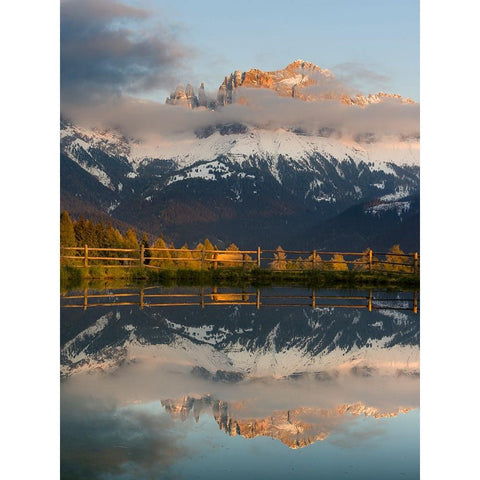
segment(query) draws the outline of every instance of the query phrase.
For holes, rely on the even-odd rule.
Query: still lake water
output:
[[[378,479],[419,479],[419,297],[412,292],[371,292],[363,290],[312,290],[301,288],[236,289],[232,288],[157,287],[68,292],[61,297],[61,479],[70,479]]]

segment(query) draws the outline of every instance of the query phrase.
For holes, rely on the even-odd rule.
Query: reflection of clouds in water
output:
[[[335,434],[328,438],[328,442],[338,447],[348,449],[355,448],[360,446],[365,447],[371,447],[374,445],[369,441],[386,435],[386,428],[377,424],[375,425],[370,425],[365,422],[362,422],[362,430],[356,430],[358,420],[360,419],[350,416],[349,415],[350,422],[339,425],[335,432]]]
[[[379,375],[375,370],[371,376],[353,375],[350,368],[339,376],[336,370],[321,373],[321,380],[317,380],[316,375],[306,375],[294,380],[287,378],[254,378],[231,384],[196,377],[190,374],[191,367],[184,365],[182,370],[178,364],[163,364],[153,363],[155,359],[144,360],[135,364],[125,365],[113,375],[95,374],[77,375],[69,378],[62,386],[63,395],[93,395],[99,398],[114,398],[118,404],[137,403],[144,404],[158,400],[181,398],[188,396],[200,396],[206,392],[215,397],[234,405],[240,402],[244,416],[260,418],[270,415],[272,411],[299,408],[308,405],[312,407],[332,409],[342,404],[354,404],[358,402],[374,407],[384,412],[396,411],[399,406],[417,408],[419,404],[419,378],[408,370],[390,376]],[[355,371],[362,371],[360,364]],[[328,373],[329,381],[324,380]]]
[[[243,415],[260,418],[270,415],[272,411],[301,408],[307,405],[320,408],[332,409],[342,404],[354,404],[358,402],[374,407],[384,412],[396,411],[399,406],[417,408],[419,404],[419,377],[410,370],[396,371],[389,375],[380,374],[372,367],[363,370],[360,363],[354,371],[361,374],[354,375],[350,366],[340,374],[337,370],[323,371],[317,380],[317,374],[303,375],[295,379],[266,377],[246,379],[232,384],[197,377],[191,374],[191,366],[167,363],[158,363],[158,359],[145,358],[134,364],[127,364],[116,370],[114,375],[96,374],[84,374],[71,377],[62,385],[63,396],[92,395],[98,398],[114,398],[118,404],[140,403],[144,404],[162,399],[173,399],[188,396],[200,396],[206,392],[233,405],[241,402]],[[365,375],[365,371],[371,373],[370,377]]]
[[[169,417],[160,413],[162,409],[155,411],[136,406],[119,409],[106,402],[94,401],[90,398],[78,398],[74,400],[70,399],[62,401],[61,431],[61,479],[132,478],[154,478],[164,474],[172,464],[188,454],[179,444],[181,437],[178,430],[173,431],[174,421]]]

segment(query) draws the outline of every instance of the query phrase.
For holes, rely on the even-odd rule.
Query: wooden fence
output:
[[[363,252],[330,252],[314,250],[308,251],[257,248],[256,250],[216,250],[177,248],[158,248],[141,246],[140,249],[91,247],[87,245],[83,247],[60,247],[60,264],[82,267],[99,266],[111,268],[120,267],[137,267],[156,269],[188,268],[193,269],[241,268],[245,269],[260,268],[275,270],[301,271],[308,270],[355,270],[371,272],[389,272],[409,274],[420,274],[420,259],[418,253],[405,254],[367,251]]]
[[[301,291],[297,293],[277,291],[270,289],[266,292],[259,289],[252,290],[232,291],[221,290],[217,287],[202,287],[195,290],[180,292],[168,292],[160,290],[156,287],[146,287],[138,289],[112,289],[103,292],[86,288],[81,292],[69,292],[61,296],[61,307],[72,308],[110,307],[127,306],[137,306],[141,309],[146,307],[199,306],[203,308],[210,306],[247,305],[254,306],[258,309],[262,307],[296,307],[365,309],[369,311],[378,310],[402,310],[411,311],[416,314],[419,312],[419,292],[403,293],[401,298],[390,298],[371,290],[364,293],[360,292],[355,295],[328,293],[324,290],[320,291],[313,289],[309,292]]]

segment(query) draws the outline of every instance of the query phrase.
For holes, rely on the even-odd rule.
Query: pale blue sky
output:
[[[133,5],[157,9],[165,22],[178,28],[178,35],[184,44],[192,46],[194,56],[189,64],[190,70],[182,83],[191,82],[196,88],[202,80],[208,89],[216,90],[225,76],[237,69],[243,71],[255,67],[265,70],[273,70],[281,68],[298,58],[310,61],[339,75],[347,74],[357,88],[365,93],[376,92],[382,90],[393,92],[419,100],[419,0],[299,0],[295,2],[284,0],[271,1],[247,0],[237,2],[214,0],[205,1],[191,0],[174,1],[168,0],[149,0],[149,2],[131,1]]]

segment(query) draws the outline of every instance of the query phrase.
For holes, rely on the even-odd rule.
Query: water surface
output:
[[[293,288],[246,289],[157,287],[153,288],[67,292],[61,298],[61,478],[124,479],[316,478],[389,479],[419,478],[419,301],[414,292],[374,292],[359,290],[316,290]]]

